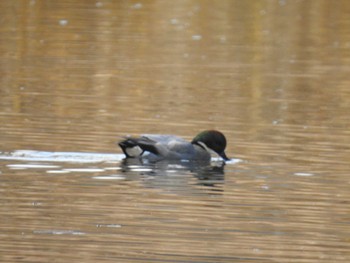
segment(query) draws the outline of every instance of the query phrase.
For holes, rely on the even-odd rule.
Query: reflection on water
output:
[[[151,185],[159,184],[160,188],[164,188],[166,186],[167,189],[174,188],[175,191],[179,189],[179,183],[183,184],[181,178],[185,178],[187,180],[189,176],[193,176],[198,179],[198,184],[200,185],[216,187],[224,182],[224,169],[225,163],[217,160],[211,163],[203,162],[172,161],[161,161],[154,163],[147,163],[145,164],[143,159],[137,159],[127,158],[121,162],[122,171],[127,173],[132,172],[139,172],[149,177],[152,176],[152,180],[146,182],[148,186],[150,181]],[[230,162],[232,164],[240,162],[241,161],[237,159]],[[184,192],[185,183],[181,188],[181,191]]]
[[[221,183],[222,184],[224,180],[224,169],[225,163],[215,158],[211,163],[203,162],[175,161],[161,161],[153,163],[144,163],[144,159],[132,158],[124,158],[124,155],[118,154],[89,153],[61,152],[46,152],[23,150],[18,150],[14,152],[6,152],[0,153],[0,160],[13,161],[17,163],[9,163],[5,166],[10,170],[39,170],[48,174],[87,173],[93,174],[93,179],[104,180],[126,180],[131,179],[137,174],[148,179],[144,183],[150,182],[154,185],[159,184],[161,189],[166,185],[170,187],[175,185],[182,180],[178,179],[182,177],[187,179],[192,176],[198,179],[200,185],[210,186],[214,186]],[[240,162],[242,160],[236,159],[232,159],[226,163],[232,165]]]
[[[349,184],[350,140],[349,125],[350,1],[285,1],[281,0],[243,1],[236,0],[122,1],[31,0],[27,1],[0,1],[0,74],[0,262],[185,262],[350,262],[349,225]],[[189,163],[130,163],[124,160],[116,143],[124,134],[175,134],[190,140],[198,131],[218,128],[228,139],[227,154],[237,160],[224,165],[196,165]]]
[[[343,242],[347,239],[348,211],[346,201],[348,186],[339,186],[337,177],[327,179],[322,176],[308,172],[294,172],[296,167],[280,166],[276,163],[259,167],[257,163],[235,160],[223,166],[202,166],[184,162],[174,163],[163,162],[143,164],[137,159],[123,160],[121,154],[17,151],[0,154],[2,164],[1,173],[2,204],[1,208],[3,239],[8,250],[17,252],[7,254],[7,261],[23,258],[43,262],[55,255],[62,259],[81,260],[73,256],[78,252],[91,261],[99,259],[106,261],[114,260],[129,261],[142,256],[144,261],[170,261],[177,258],[185,262],[232,262],[232,260],[270,262],[269,258],[276,258],[275,249],[289,255],[278,257],[281,262],[288,262],[290,257],[303,260],[307,258],[311,262],[316,262],[321,258],[331,260],[324,251],[333,250],[332,256],[342,261],[347,260],[348,246]],[[38,255],[32,252],[30,244],[35,244]],[[143,250],[156,252],[145,255],[140,249],[141,245]],[[21,245],[21,251],[11,249]],[[91,249],[90,242],[98,247]]]

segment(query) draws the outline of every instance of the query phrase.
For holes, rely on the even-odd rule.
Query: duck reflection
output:
[[[166,160],[155,162],[148,162],[147,160],[136,158],[124,158],[121,163],[121,168],[127,177],[137,173],[142,176],[144,176],[147,186],[152,187],[172,186],[175,190],[181,190],[180,187],[191,185],[198,185],[207,187],[218,188],[214,191],[221,191],[218,187],[224,183],[224,169],[225,163],[221,161],[214,162],[182,161],[172,161]],[[193,180],[194,177],[197,180]]]

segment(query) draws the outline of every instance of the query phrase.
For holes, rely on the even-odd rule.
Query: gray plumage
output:
[[[118,143],[127,158],[145,158],[152,161],[156,161],[165,159],[170,160],[192,160],[209,161],[211,157],[211,153],[215,152],[225,160],[228,160],[224,152],[226,145],[226,140],[222,133],[215,131],[204,131],[196,136],[191,142],[189,142],[180,137],[172,135],[164,135],[146,134],[139,137],[130,137]]]

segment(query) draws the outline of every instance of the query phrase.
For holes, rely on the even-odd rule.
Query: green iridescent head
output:
[[[226,156],[225,152],[226,144],[226,139],[224,135],[220,132],[215,130],[207,130],[200,133],[193,139],[191,143],[199,146],[208,151],[212,151],[216,153],[222,158],[226,161],[230,159]]]

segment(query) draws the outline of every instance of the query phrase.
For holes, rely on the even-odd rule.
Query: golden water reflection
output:
[[[46,262],[52,260],[67,262],[155,262],[292,262],[349,262],[349,180],[350,142],[349,125],[350,5],[349,1],[225,1],[188,0],[172,1],[28,1],[0,1],[0,74],[0,162],[0,190],[2,194],[0,210],[1,262]],[[121,153],[114,142],[126,134],[155,133],[175,133],[190,140],[199,130],[215,128],[224,132],[229,141],[227,153],[242,162],[228,164],[219,173],[189,169],[124,166],[121,160],[101,160],[96,163],[49,159],[42,160],[7,159],[1,158],[22,149],[53,152],[65,152],[69,156],[75,153]]]

